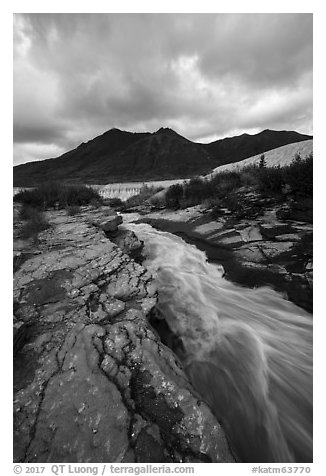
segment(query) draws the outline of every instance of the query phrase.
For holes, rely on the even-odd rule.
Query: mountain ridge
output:
[[[219,161],[219,165],[230,163],[244,159],[288,144],[298,142],[305,140],[312,139],[312,136],[301,134],[295,131],[288,131],[284,130],[280,131],[275,131],[270,129],[266,129],[254,135],[244,134],[238,136],[222,139],[213,142],[206,145],[206,150],[214,156]],[[268,149],[264,145],[268,143]]]
[[[208,144],[193,142],[169,128],[162,127],[155,132],[131,132],[113,128],[65,153],[58,157],[19,165],[14,167],[14,186],[36,186],[46,181],[57,180],[73,183],[101,184],[119,182],[188,178],[198,175],[206,174],[218,166],[238,161],[251,156],[291,143],[312,139],[312,136],[305,135],[294,131],[280,131],[266,130],[254,135],[244,134],[237,136],[218,140]]]

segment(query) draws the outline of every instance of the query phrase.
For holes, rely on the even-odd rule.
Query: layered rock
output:
[[[104,218],[101,215],[91,219],[91,224],[104,231],[107,237],[120,248],[121,251],[129,256],[134,260],[140,262],[142,259],[142,251],[145,244],[131,231],[118,226],[123,222],[121,215],[118,215],[116,211],[109,209]]]
[[[115,243],[120,249],[134,260],[141,263],[143,257],[142,254],[144,243],[143,241],[138,239],[138,238],[134,232],[130,230],[120,228],[115,235],[110,237],[111,241]]]
[[[227,462],[233,461],[222,429],[205,403],[199,400],[185,375],[177,358],[160,340],[149,324],[146,318],[157,302],[157,292],[152,277],[147,270],[127,256],[118,246],[108,239],[102,228],[91,224],[95,220],[104,222],[106,218],[104,210],[86,212],[71,218],[63,211],[47,213],[52,228],[41,233],[33,249],[29,243],[28,252],[16,267],[14,278],[14,325],[16,330],[14,372],[14,457],[17,462]],[[24,244],[20,242],[15,256],[24,255]]]
[[[247,286],[256,286],[269,285],[282,292],[291,300],[311,312],[313,295],[312,244],[313,240],[312,209],[310,203],[279,205],[274,203],[269,199],[263,199],[253,193],[246,193],[239,202],[241,206],[237,212],[225,208],[218,211],[218,216],[214,215],[213,211],[203,206],[198,206],[175,212],[161,211],[147,214],[141,221],[150,223],[160,229],[181,235],[185,239],[205,251],[209,259],[223,265],[229,279]]]
[[[111,215],[94,220],[92,220],[92,224],[103,230],[106,233],[113,233],[118,231],[118,227],[122,222],[122,217],[116,214],[117,213],[112,213],[112,215]]]

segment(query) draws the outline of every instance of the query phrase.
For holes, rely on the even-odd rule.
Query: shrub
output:
[[[267,167],[264,154],[262,154],[259,164],[248,165],[242,169],[221,172],[209,179],[198,177],[192,178],[189,182],[173,185],[167,189],[165,197],[153,197],[150,203],[159,208],[165,207],[173,209],[183,208],[203,203],[213,210],[213,214],[217,215],[221,213],[220,209],[224,207],[228,208],[238,217],[258,216],[261,212],[261,207],[243,203],[243,198],[240,198],[241,187],[251,188],[266,196],[284,200],[285,195],[292,195],[296,198],[312,197],[313,185],[313,172],[312,155],[303,159],[298,154],[288,167]],[[136,206],[142,203],[158,190],[151,191],[149,187],[144,187],[140,194],[127,200],[126,206]]]
[[[282,190],[285,184],[284,179],[284,170],[279,166],[277,167],[271,167],[267,168],[263,167],[259,168],[259,173],[257,177],[258,179],[258,187],[259,191],[265,195],[282,195]]]
[[[97,198],[92,198],[90,201],[90,205],[95,209],[96,209],[102,206],[102,201]]]
[[[43,215],[43,213],[36,209],[29,207],[28,210],[28,217],[25,222],[22,228],[20,233],[21,237],[26,238],[34,237],[35,240],[38,234],[38,233],[50,227],[50,225]]]
[[[259,168],[265,168],[267,164],[266,163],[265,155],[263,153],[260,158],[259,164]]]
[[[166,191],[165,200],[166,207],[172,209],[183,208],[196,205],[204,202],[210,199],[216,199],[224,197],[233,192],[241,186],[241,175],[239,171],[231,171],[229,172],[222,172],[209,179],[198,177],[193,178],[188,182],[184,182],[182,186],[180,183],[172,186]]]
[[[32,219],[35,215],[35,214],[39,213],[38,210],[33,207],[29,206],[30,205],[23,204],[19,212],[19,217],[20,219],[26,221],[24,220]]]
[[[106,205],[114,208],[117,207],[121,207],[123,206],[123,202],[120,198],[116,197],[117,198],[108,198],[103,200],[103,205]]]
[[[220,198],[213,198],[206,200],[204,203],[207,207],[211,209],[210,215],[211,213],[212,218],[217,219],[224,214],[224,211],[221,209],[224,208],[222,201]]]
[[[230,193],[234,191],[241,186],[241,173],[237,170],[230,171],[224,171],[217,174],[210,179],[205,181],[206,194],[206,198],[214,196],[221,198]]]
[[[160,209],[165,208],[165,203],[166,205],[165,198],[166,197],[151,197],[150,199],[150,203],[152,206]]]
[[[228,196],[224,197],[221,201],[222,206],[225,207],[231,211],[234,215],[235,216],[241,219],[246,209],[246,205],[242,196],[241,196],[236,193],[230,193]]]
[[[197,178],[192,178],[189,182],[184,184],[184,198],[188,206],[195,205],[201,202],[209,197],[212,193],[210,180],[205,180],[199,177],[195,177]]]
[[[180,208],[180,200],[182,199],[183,195],[183,186],[180,184],[177,184],[170,186],[167,191],[165,197],[166,208],[176,209]]]
[[[96,200],[100,203],[102,203],[102,199],[99,193],[90,187],[82,185],[68,185],[51,182],[34,189],[22,191],[14,196],[14,201],[35,207],[44,209],[54,207],[65,208],[68,206],[80,206],[89,204],[92,200]]]
[[[253,164],[247,166],[242,169],[241,170],[240,176],[241,186],[248,187],[252,187],[256,188],[258,186],[259,180],[258,175],[259,177],[259,166]]]
[[[276,167],[259,168],[257,178],[259,191],[265,194],[280,195],[284,194],[286,192],[298,197],[311,197],[313,193],[313,156],[312,154],[303,159],[301,158],[300,154],[296,154],[291,164],[281,168],[280,166]]]
[[[185,197],[180,198],[178,208],[184,209],[190,207],[194,206],[200,203],[202,203],[202,200],[200,200],[195,196],[190,196],[192,197],[184,198]]]
[[[155,194],[160,191],[163,190],[163,187],[159,187],[151,186],[144,185],[140,190],[139,194],[136,195],[129,198],[125,201],[125,205],[128,207],[133,207],[137,206],[142,205],[148,200]]]
[[[238,171],[229,171],[227,172],[223,172],[218,175],[220,175],[217,190],[219,196],[224,196],[228,194],[241,186],[241,178],[240,180],[241,173]]]
[[[40,208],[44,205],[44,201],[43,198],[39,192],[34,189],[32,190],[25,190],[21,191],[18,193],[13,197],[13,201],[21,203],[26,206],[36,207]]]
[[[81,212],[81,208],[79,206],[75,205],[71,206],[68,206],[66,210],[67,210],[67,214],[70,216],[74,216],[80,213]]]
[[[302,159],[300,155],[297,154],[294,159],[292,163],[288,166],[284,168],[284,180],[289,186],[293,194],[299,197],[306,197],[304,196],[312,197],[313,193],[313,155],[311,154],[304,159]]]
[[[208,198],[203,201],[203,205],[207,208],[211,208],[223,206],[221,204],[221,199],[213,196]]]

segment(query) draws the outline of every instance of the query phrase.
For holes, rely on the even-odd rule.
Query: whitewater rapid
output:
[[[312,316],[268,287],[251,289],[236,285],[223,278],[223,268],[207,262],[206,254],[174,235],[156,230],[149,225],[128,223],[127,228],[133,230],[144,243],[145,266],[154,274],[159,292],[158,307],[173,333],[182,340],[182,351],[178,354],[193,385],[203,400],[207,402],[225,430],[236,458],[243,462],[312,462]]]

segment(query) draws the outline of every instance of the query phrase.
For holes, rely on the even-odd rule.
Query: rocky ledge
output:
[[[218,210],[218,214],[208,207],[201,205],[177,211],[164,210],[147,213],[140,221],[149,223],[159,229],[180,235],[184,239],[206,252],[209,260],[223,265],[227,279],[251,287],[268,285],[283,293],[287,298],[310,312],[313,310],[313,240],[312,207],[310,203],[295,207],[288,204],[278,204],[269,199],[264,199],[254,193],[245,192],[238,201],[243,205],[240,214],[226,208]]]
[[[124,252],[139,254],[141,244],[136,237],[118,229],[121,220],[103,208],[97,211],[85,210],[77,216],[68,216],[65,211],[46,212],[51,227],[39,234],[37,242],[14,240],[14,332],[15,336],[14,379],[14,458],[16,462],[230,462],[234,461],[222,429],[206,404],[199,399],[186,377],[177,358],[162,342],[146,318],[157,302],[157,292],[152,277],[147,270]]]

